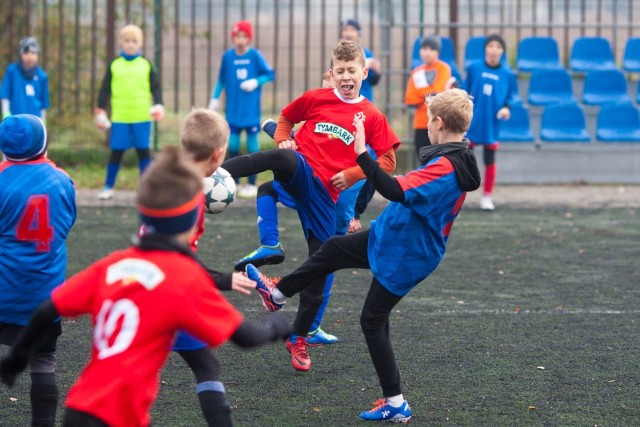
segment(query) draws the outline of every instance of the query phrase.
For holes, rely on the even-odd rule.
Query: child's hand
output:
[[[96,124],[98,128],[98,129],[103,130],[108,129],[111,127],[111,123],[109,119],[106,114],[105,110],[97,108],[96,110],[95,108],[96,118]]]
[[[163,105],[159,104],[155,104],[157,105],[152,106],[149,113],[153,120],[158,121],[162,121],[165,115],[165,111]]]
[[[214,98],[211,98],[207,108],[210,110],[217,111],[219,107],[219,100]]]
[[[246,92],[251,92],[258,88],[259,84],[257,79],[253,78],[244,81],[240,83],[240,88]]]
[[[293,140],[289,139],[290,140],[284,140],[277,144],[277,148],[282,149],[289,149],[295,150],[299,149],[297,143]]]
[[[234,272],[232,275],[231,289],[240,293],[248,295],[250,294],[250,291],[256,288],[256,282],[248,278],[244,273],[238,272]]]
[[[354,233],[360,231],[362,227],[359,219],[355,218],[352,218],[349,225],[348,229],[348,233]]]
[[[353,123],[356,129],[355,133],[355,137],[354,148],[357,156],[366,151],[366,146],[364,124],[362,119],[358,117],[354,117]]]
[[[342,191],[347,189],[348,187],[348,183],[345,175],[343,172],[339,172],[330,178],[330,180],[331,184],[339,190]]]
[[[510,112],[509,108],[505,107],[503,107],[498,111],[497,116],[498,119],[507,120],[509,120],[510,116]]]

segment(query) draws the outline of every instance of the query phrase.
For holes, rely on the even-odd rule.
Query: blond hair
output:
[[[366,63],[364,50],[360,44],[354,41],[350,41],[342,39],[335,46],[333,50],[332,56],[332,60],[338,60],[346,62],[355,61],[357,60],[364,69]]]
[[[145,171],[141,177],[138,189],[138,205],[150,209],[168,209],[180,206],[192,200],[202,189],[202,181],[200,173],[185,156],[177,146],[165,146],[161,152]]]
[[[226,146],[228,142],[230,130],[228,124],[222,116],[214,111],[200,108],[192,110],[186,117],[182,123],[180,137],[180,144],[187,155],[197,162],[209,159],[215,151]]]
[[[434,119],[439,116],[444,123],[444,129],[451,132],[460,133],[466,132],[470,125],[473,114],[473,99],[466,91],[459,89],[451,89],[431,96],[427,96],[425,101],[430,119]]]
[[[135,38],[138,42],[141,48],[144,40],[143,32],[141,28],[132,24],[124,26],[120,31],[119,38],[121,42],[125,37],[129,36]]]

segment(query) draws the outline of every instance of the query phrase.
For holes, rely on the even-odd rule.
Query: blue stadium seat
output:
[[[623,72],[616,69],[610,69],[606,70],[593,70],[588,72],[585,78],[582,102],[589,105],[602,105],[607,103],[620,102],[630,102],[627,87],[627,83]]]
[[[451,38],[444,36],[440,36],[441,40],[441,51],[438,58],[450,65],[452,76],[455,77],[460,84],[463,82],[462,77],[457,65],[454,46]],[[417,37],[413,45],[411,61],[411,70],[423,64],[419,54],[422,37]]]
[[[533,142],[535,138],[530,128],[530,123],[528,111],[522,104],[516,104],[510,106],[511,115],[509,120],[505,121],[500,119],[499,128],[498,140],[508,142]]]
[[[544,107],[542,115],[540,137],[542,141],[553,142],[589,142],[591,138],[586,128],[585,114],[581,107],[575,102],[555,104]]]
[[[573,95],[573,89],[571,77],[566,69],[558,69],[548,70],[540,69],[532,73],[529,87],[528,102],[533,105],[546,105],[554,103],[576,101]]]
[[[593,70],[616,69],[615,61],[610,44],[608,39],[601,37],[580,37],[575,40],[571,51],[570,60],[570,67],[573,71],[584,72]]]
[[[628,72],[640,72],[640,37],[633,37],[628,39],[625,45],[624,55],[622,65],[623,69]]]
[[[520,41],[518,49],[516,66],[519,71],[529,72],[539,69],[554,69],[563,68],[560,58],[558,45],[555,39],[551,37],[534,37],[525,37]]]
[[[640,142],[640,113],[636,107],[631,103],[616,103],[606,105],[601,108],[597,120],[597,140],[607,142]]]
[[[483,60],[485,56],[485,47],[486,36],[476,36],[468,39],[465,49],[464,62],[464,68],[466,69],[472,63],[479,60]]]

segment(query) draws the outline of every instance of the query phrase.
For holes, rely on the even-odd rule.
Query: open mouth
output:
[[[349,93],[354,91],[355,87],[355,85],[351,84],[344,84],[340,86],[343,93]]]

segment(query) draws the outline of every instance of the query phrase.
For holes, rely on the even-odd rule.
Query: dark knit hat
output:
[[[427,36],[424,36],[421,41],[420,46],[420,48],[424,48],[428,47],[432,49],[433,50],[440,52],[441,50],[441,44],[440,37],[436,35],[431,35]]]
[[[47,148],[47,135],[45,125],[39,117],[29,114],[17,114],[5,118],[0,125],[0,151],[5,155],[8,160],[19,162],[28,160],[43,155]]]
[[[355,19],[351,18],[347,18],[349,19],[345,19],[341,22],[340,26],[341,32],[346,26],[350,26],[354,27],[359,33],[361,31],[361,27],[359,22]]]
[[[232,39],[237,33],[241,31],[247,34],[247,36],[250,42],[251,42],[253,35],[253,30],[251,22],[247,21],[238,21],[234,26],[232,29],[231,34]]]
[[[485,47],[492,41],[496,41],[502,45],[503,50],[506,50],[506,45],[504,40],[501,35],[497,34],[492,34],[488,36],[487,37],[485,43]]]
[[[19,45],[19,53],[21,54],[31,52],[38,54],[40,49],[37,41],[35,37],[27,36],[29,37],[24,37],[20,40]]]

